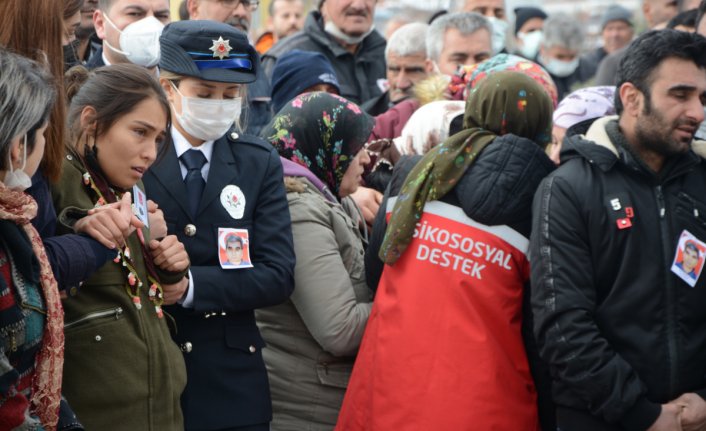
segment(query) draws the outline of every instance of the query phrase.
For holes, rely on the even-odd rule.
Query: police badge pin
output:
[[[228,185],[221,191],[220,200],[224,208],[233,219],[239,219],[243,218],[246,201],[245,197],[242,191],[238,186],[232,185]]]
[[[224,40],[222,36],[217,40],[213,40],[213,45],[210,49],[213,53],[213,57],[218,57],[222,60],[225,57],[229,57],[232,49],[230,45],[230,40]]]

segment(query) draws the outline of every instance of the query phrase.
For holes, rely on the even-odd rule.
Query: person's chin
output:
[[[402,91],[391,91],[390,94],[390,101],[394,103],[401,101],[408,98],[412,96],[412,95],[413,94]]]
[[[348,36],[354,38],[359,37],[363,35],[370,29],[370,25],[361,24],[355,23],[357,24],[352,24],[341,28],[341,31]]]

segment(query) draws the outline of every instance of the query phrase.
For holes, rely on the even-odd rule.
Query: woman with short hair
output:
[[[0,168],[0,370],[0,424],[3,429],[55,429],[59,419],[59,408],[61,397],[61,371],[64,357],[63,318],[58,289],[39,234],[30,222],[37,214],[37,202],[24,192],[31,184],[31,177],[36,171],[44,153],[45,139],[44,134],[56,95],[51,75],[35,62],[0,48]]]

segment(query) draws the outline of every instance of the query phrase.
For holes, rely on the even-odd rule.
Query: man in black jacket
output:
[[[615,108],[620,116],[598,119],[584,135],[567,138],[560,168],[544,180],[534,199],[530,253],[532,265],[532,306],[539,352],[551,369],[558,427],[563,431],[602,430],[704,430],[706,414],[706,275],[702,280],[703,258],[698,264],[696,283],[687,283],[674,268],[686,241],[706,247],[706,159],[706,143],[693,141],[694,135],[704,117],[703,103],[706,97],[706,40],[703,36],[670,30],[644,33],[630,45],[620,66]]]
[[[341,96],[356,103],[361,104],[381,94],[382,90],[378,82],[386,77],[384,54],[386,42],[373,26],[373,18],[376,0],[322,0],[318,11],[313,11],[307,16],[303,30],[280,41],[271,48],[262,58],[263,69],[270,78],[277,59],[284,54],[294,49],[318,52],[327,57],[333,66],[339,82]]]

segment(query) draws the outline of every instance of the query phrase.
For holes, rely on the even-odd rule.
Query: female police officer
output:
[[[261,353],[264,344],[255,322],[253,309],[285,302],[292,291],[294,260],[290,221],[280,161],[272,146],[256,137],[240,134],[234,127],[234,119],[239,118],[246,84],[255,80],[259,59],[244,34],[228,25],[209,21],[182,21],[166,26],[161,37],[160,83],[167,94],[174,120],[171,130],[173,145],[146,175],[144,181],[148,195],[163,210],[170,234],[176,233],[187,249],[192,264],[189,279],[183,283],[184,293],[179,305],[169,311],[176,317],[178,331],[175,339],[184,351],[188,380],[182,404],[186,430],[268,430],[271,417],[271,405],[266,372]],[[235,234],[242,238],[246,255],[252,265],[240,266],[228,265],[222,238]]]

